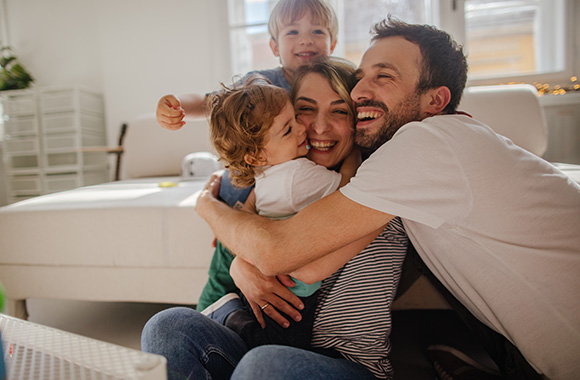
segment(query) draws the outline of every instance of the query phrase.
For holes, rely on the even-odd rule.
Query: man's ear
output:
[[[274,55],[274,56],[278,57],[280,56],[279,52],[279,48],[278,44],[274,39],[272,36],[270,39],[269,45]]]
[[[245,154],[244,156],[244,160],[247,164],[258,167],[261,166],[265,166],[267,163],[265,159],[265,158],[260,155],[259,156],[255,156],[251,154]]]
[[[441,86],[434,89],[427,91],[423,98],[422,104],[423,108],[423,112],[429,115],[436,115],[442,112],[449,103],[450,102],[451,94],[449,88],[445,86]]]

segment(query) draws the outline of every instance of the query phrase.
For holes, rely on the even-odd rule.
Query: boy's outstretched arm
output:
[[[185,120],[198,120],[206,117],[207,103],[207,95],[191,94],[183,95],[178,97],[172,94],[164,96],[159,100],[156,112],[156,118],[160,126],[166,129],[173,130],[178,130],[185,124]]]

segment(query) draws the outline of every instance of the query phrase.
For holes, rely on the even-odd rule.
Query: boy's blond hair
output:
[[[268,29],[270,35],[273,40],[277,41],[280,30],[285,26],[291,24],[304,16],[309,11],[314,23],[318,23],[329,30],[332,44],[336,41],[338,32],[338,21],[333,8],[326,0],[280,0],[273,9],[269,18]]]
[[[240,187],[248,187],[254,183],[256,174],[255,167],[246,161],[246,155],[256,158],[268,142],[267,135],[275,119],[290,101],[287,91],[279,87],[274,86],[263,76],[254,73],[245,82],[228,87],[222,84],[222,89],[212,94],[210,100],[210,135],[212,143],[221,159],[225,161],[225,167],[229,169],[233,184]]]

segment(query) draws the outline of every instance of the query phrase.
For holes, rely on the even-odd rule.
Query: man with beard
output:
[[[402,218],[407,232],[418,253],[417,260],[425,266],[432,280],[441,286],[464,317],[484,339],[484,344],[505,378],[516,379],[534,378],[569,379],[580,373],[580,307],[578,302],[580,263],[580,187],[549,163],[520,148],[485,125],[456,111],[466,82],[467,64],[462,50],[446,33],[425,25],[411,25],[390,19],[375,25],[374,35],[357,72],[358,83],[351,95],[357,107],[356,143],[370,155],[347,186],[307,207],[289,220],[273,221],[232,210],[214,199],[219,180],[214,178],[199,198],[196,209],[208,222],[220,240],[267,275],[288,273],[361,237],[397,216]],[[318,362],[315,353],[267,346],[253,350],[242,359],[231,379],[258,378],[264,374],[277,379],[302,379]],[[459,379],[451,370],[440,368],[440,375]],[[281,309],[290,316],[291,310]]]

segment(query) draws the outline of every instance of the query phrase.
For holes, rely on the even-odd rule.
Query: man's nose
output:
[[[358,81],[358,82],[352,90],[351,93],[351,98],[356,102],[363,100],[367,100],[372,98],[373,97],[371,89],[368,83],[365,79],[362,79]]]

